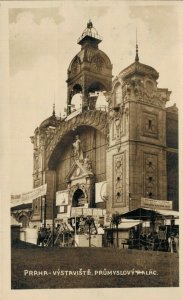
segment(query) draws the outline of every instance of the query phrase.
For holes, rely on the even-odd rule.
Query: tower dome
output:
[[[129,66],[120,72],[119,75],[123,80],[127,79],[132,76],[136,74],[137,75],[145,76],[149,76],[153,79],[156,80],[159,78],[159,74],[155,69],[150,66],[143,64],[139,62],[138,45],[136,45],[136,51],[135,62],[133,63]]]
[[[60,118],[58,118],[55,114],[55,103],[53,106],[53,110],[52,115],[43,121],[42,122],[40,125],[40,128],[44,129],[43,128],[53,127],[57,127],[60,123]]]
[[[81,50],[75,55],[70,64],[68,70],[68,77],[67,81],[68,89],[67,110],[67,114],[70,114],[72,111],[72,97],[78,93],[82,94],[82,110],[91,109],[95,109],[96,97],[90,96],[92,93],[92,95],[96,92],[107,91],[111,90],[112,86],[112,65],[107,55],[102,51],[98,48],[98,44],[102,41],[102,38],[94,27],[90,19],[87,26],[78,40],[78,44],[81,45]]]

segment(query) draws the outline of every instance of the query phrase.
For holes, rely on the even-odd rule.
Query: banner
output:
[[[61,191],[57,191],[56,194],[56,206],[64,205],[68,205],[68,197],[69,193],[68,195],[68,190],[65,190]]]
[[[11,195],[11,206],[16,206],[21,204],[32,203],[33,200],[39,197],[46,195],[47,189],[47,184],[45,184],[28,192],[20,194]]]
[[[101,182],[95,183],[95,203],[103,202],[106,201],[107,195],[107,183],[108,182],[105,181]]]

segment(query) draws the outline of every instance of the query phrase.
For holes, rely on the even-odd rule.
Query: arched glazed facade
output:
[[[90,126],[82,126],[77,128],[74,132],[69,132],[67,136],[66,134],[64,140],[60,144],[60,157],[57,161],[56,172],[56,186],[57,190],[63,190],[67,188],[67,184],[65,180],[74,162],[74,156],[72,143],[73,143],[76,135],[78,135],[81,141],[81,145],[83,152],[84,157],[88,156],[88,159],[92,162],[91,165],[92,172],[95,176],[95,182],[98,182],[106,180],[106,151],[107,143],[106,136],[101,132]]]

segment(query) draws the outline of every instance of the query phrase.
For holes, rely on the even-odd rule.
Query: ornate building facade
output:
[[[102,40],[90,20],[77,43],[82,46],[80,51],[72,60],[68,69],[67,85],[68,89],[67,100],[67,117],[62,119],[56,117],[54,109],[52,116],[42,122],[31,138],[34,148],[33,188],[35,188],[47,183],[47,197],[35,199],[33,203],[33,209],[32,222],[43,222],[43,218],[48,221],[54,218],[61,219],[69,217],[83,208],[87,209],[96,208],[100,216],[106,211],[109,215],[115,212],[123,213],[141,206],[141,198],[173,201],[173,208],[178,210],[178,114],[176,106],[166,108],[166,104],[169,100],[171,92],[165,88],[159,88],[157,82],[159,75],[155,69],[139,62],[137,46],[135,61],[112,80],[112,65],[108,56],[97,47]],[[80,107],[75,108],[74,99],[74,94],[80,94],[81,98]],[[105,96],[101,106],[100,94]]]

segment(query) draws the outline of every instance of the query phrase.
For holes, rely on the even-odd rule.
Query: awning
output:
[[[121,218],[128,218],[144,220],[151,220],[151,218],[161,217],[163,216],[169,218],[169,217],[174,218],[178,218],[179,216],[179,212],[171,210],[161,210],[146,208],[137,208],[137,209],[130,211],[121,215]]]
[[[156,211],[160,214],[166,216],[170,216],[178,218],[179,216],[179,212],[178,211],[168,210],[154,210]]]
[[[129,220],[125,219],[122,219],[120,224],[118,225],[118,229],[129,229],[138,225],[142,223],[142,221],[133,220],[127,219]]]
[[[138,225],[142,223],[144,223],[140,220],[126,219],[122,219],[120,224],[118,225],[118,229],[122,229],[126,230],[124,229],[129,229]],[[113,231],[114,229],[115,231],[116,227],[114,224]],[[111,229],[111,227],[107,227],[106,229]]]
[[[20,210],[31,210],[32,208],[32,203],[25,203],[27,204],[22,204],[12,207],[11,208],[11,212],[17,211]]]

